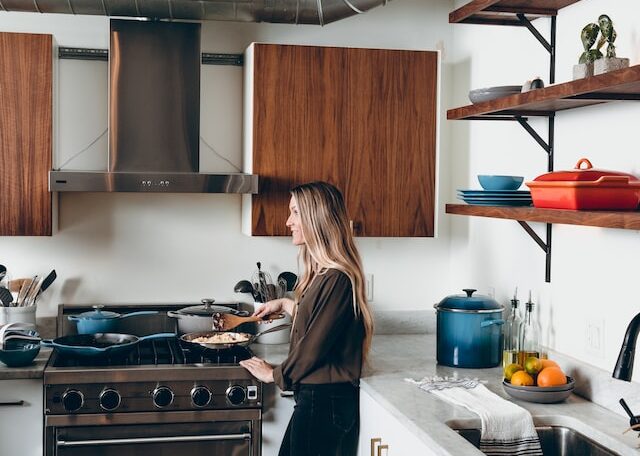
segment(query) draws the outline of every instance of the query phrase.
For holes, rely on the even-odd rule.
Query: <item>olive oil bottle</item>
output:
[[[540,357],[540,331],[533,313],[534,304],[531,299],[531,290],[529,293],[529,299],[526,305],[525,319],[522,328],[521,343],[518,356],[518,363],[524,366],[525,358],[532,357]]]
[[[504,326],[504,338],[503,361],[502,366],[504,370],[509,364],[518,363],[518,356],[520,348],[520,343],[522,324],[522,320],[518,314],[518,310],[519,302],[517,298],[517,287],[513,297],[511,300],[511,312]]]

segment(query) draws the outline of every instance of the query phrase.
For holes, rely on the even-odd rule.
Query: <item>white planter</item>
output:
[[[629,67],[629,58],[603,58],[595,61],[594,66],[594,74],[597,75]]]
[[[584,78],[589,77],[594,75],[594,66],[593,62],[588,64],[577,64],[573,66],[573,80],[575,80]]]
[[[0,307],[0,325],[11,323],[24,323],[32,326],[31,330],[36,328],[36,305],[21,307]]]

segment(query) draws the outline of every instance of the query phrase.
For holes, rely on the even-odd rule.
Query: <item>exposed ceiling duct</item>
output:
[[[5,11],[113,16],[122,17],[138,17],[158,19],[204,20],[324,25],[348,17],[365,12],[377,6],[385,5],[389,0],[0,0],[0,9]]]

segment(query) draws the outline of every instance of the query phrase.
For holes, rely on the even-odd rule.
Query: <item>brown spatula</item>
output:
[[[285,314],[275,314],[275,313],[263,317],[251,316],[244,317],[230,314],[214,314],[213,319],[213,325],[212,329],[215,331],[228,331],[244,323],[252,322],[276,320],[284,318]]]

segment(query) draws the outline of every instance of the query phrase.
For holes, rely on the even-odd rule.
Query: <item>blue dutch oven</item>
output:
[[[117,327],[119,320],[135,316],[157,314],[157,311],[140,311],[124,314],[120,314],[116,312],[102,310],[104,306],[100,305],[95,305],[93,311],[84,312],[78,315],[69,315],[68,320],[76,322],[78,334],[118,333]]]
[[[434,306],[437,312],[437,363],[443,365],[464,368],[486,368],[498,366],[502,360],[503,343],[502,328],[504,322],[502,318],[503,306],[488,296],[474,295],[475,289],[464,289],[465,294],[448,296]]]

